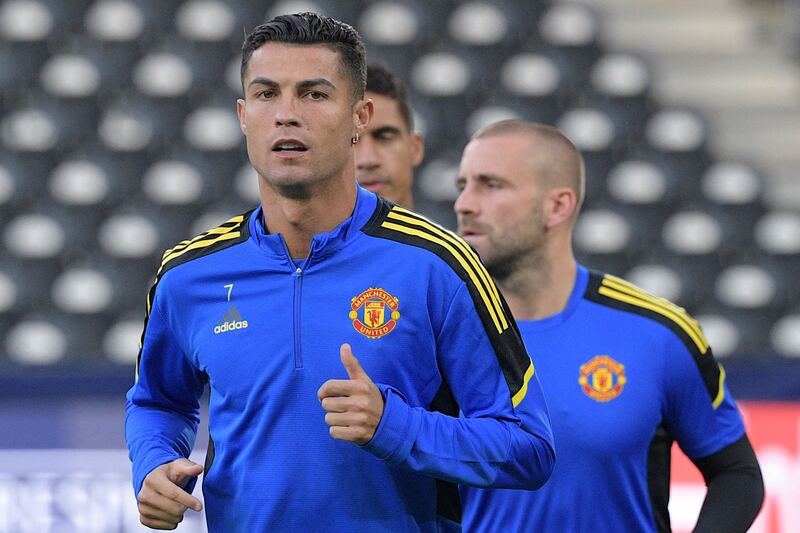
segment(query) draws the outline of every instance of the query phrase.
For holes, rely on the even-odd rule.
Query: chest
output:
[[[649,445],[655,430],[662,420],[662,354],[655,352],[644,343],[606,330],[571,332],[557,329],[553,331],[523,333],[524,340],[533,358],[550,413],[554,434],[560,448],[579,450],[600,455],[637,453]]]
[[[373,381],[393,384],[413,401],[423,404],[433,395],[439,379],[436,361],[436,316],[431,311],[426,283],[411,283],[408,277],[387,266],[354,276],[342,270],[321,269],[291,272],[251,272],[235,276],[202,280],[188,291],[188,297],[193,303],[185,317],[190,335],[192,357],[198,367],[208,374],[212,387],[225,396],[247,398],[257,391],[261,396],[301,388],[303,397],[315,398],[316,389],[328,379],[346,379],[346,373],[340,361],[340,345],[347,342]]]

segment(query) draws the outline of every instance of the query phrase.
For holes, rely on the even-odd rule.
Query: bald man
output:
[[[551,481],[535,492],[461,488],[464,508],[464,531],[609,532],[671,531],[668,512],[670,449],[675,440],[704,476],[708,489],[695,532],[745,532],[757,514],[763,501],[763,483],[759,466],[728,388],[722,367],[717,364],[698,324],[680,307],[649,294],[622,279],[585,268],[574,260],[571,236],[584,194],[584,163],[575,146],[555,128],[521,121],[500,121],[477,132],[465,148],[456,184],[461,192],[455,204],[460,234],[478,251],[507,300],[535,364],[550,409],[558,459]]]

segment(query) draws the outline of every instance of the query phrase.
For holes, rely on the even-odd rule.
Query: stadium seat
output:
[[[102,342],[103,352],[108,359],[116,363],[127,365],[135,365],[138,354],[141,336],[144,324],[143,315],[144,311],[139,315],[134,314],[124,315],[114,321],[103,337]]]
[[[643,137],[647,118],[653,111],[655,107],[649,96],[653,80],[650,68],[641,57],[632,54],[620,53],[602,55],[591,68],[590,82],[580,96],[586,104],[594,105],[605,110],[614,122],[618,137],[624,140],[626,144],[633,145]]]
[[[565,78],[562,67],[552,56],[540,51],[535,52],[523,52],[510,55],[501,66],[500,75],[500,88],[505,92],[496,94],[526,108],[532,120],[548,124],[554,124],[556,119],[567,107],[567,99],[564,88]]]
[[[114,303],[114,287],[109,277],[99,270],[85,267],[67,268],[57,276],[51,287],[51,299],[57,308],[66,313],[78,315],[95,315],[110,311]]]
[[[578,259],[590,268],[607,272],[619,276],[623,276],[637,259],[631,250],[639,246],[632,246],[638,237],[637,229],[628,218],[616,210],[600,206],[584,210],[578,219],[574,231],[575,252]]]
[[[708,153],[708,126],[699,114],[691,110],[669,108],[656,111],[648,117],[645,126],[645,138],[644,149],[651,153],[654,160],[670,167],[673,174],[681,177],[681,183],[685,185],[681,194],[686,198],[696,198],[700,194],[699,189],[700,179],[710,163],[710,157]]]
[[[730,309],[763,310],[775,305],[782,299],[782,287],[780,281],[761,265],[753,264],[735,264],[729,266],[719,274],[714,287],[716,298],[723,305]]]
[[[700,324],[704,334],[716,358],[720,359],[724,359],[741,350],[742,346],[742,331],[730,316],[713,310],[707,310],[693,316]]]
[[[596,179],[600,176],[606,176],[616,161],[619,141],[617,129],[611,117],[603,109],[588,107],[577,107],[568,110],[558,118],[555,125],[570,139],[581,152],[584,159],[587,176],[591,179]]]
[[[800,358],[800,313],[795,312],[781,317],[775,322],[770,332],[770,339],[772,347],[779,355],[790,358]]]
[[[17,363],[27,365],[47,365],[56,363],[67,356],[69,347],[67,337],[63,329],[48,321],[35,316],[28,318],[22,319],[9,328],[3,340],[5,351],[9,359]]]
[[[622,277],[627,280],[653,295],[663,298],[678,304],[682,304],[682,296],[685,291],[685,284],[678,272],[668,266],[661,264],[637,264]]]
[[[560,2],[555,2],[542,13],[538,26],[538,32],[543,43],[558,49],[562,62],[571,66],[568,72],[573,75],[568,79],[571,94],[576,96],[589,81],[591,67],[602,54],[599,44],[600,26],[598,16],[591,8],[576,3]]]

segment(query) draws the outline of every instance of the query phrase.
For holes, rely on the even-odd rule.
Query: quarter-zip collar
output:
[[[330,232],[325,232],[314,235],[311,242],[310,254],[317,259],[333,253],[361,235],[360,229],[369,221],[377,205],[377,196],[357,185],[356,201],[352,215],[346,219]],[[285,260],[289,259],[286,245],[281,234],[275,234],[267,233],[263,223],[263,206],[259,206],[252,214],[249,221],[251,240],[261,249],[268,254],[276,258]]]

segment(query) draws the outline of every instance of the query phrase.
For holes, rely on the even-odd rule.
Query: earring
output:
[[[356,133],[354,137],[351,138],[351,143],[352,145],[356,145],[359,141],[360,138],[358,133]]]

